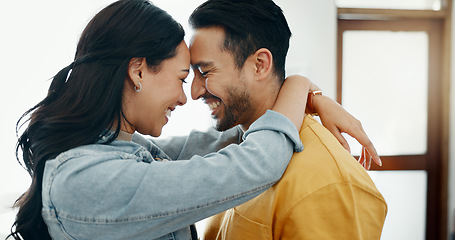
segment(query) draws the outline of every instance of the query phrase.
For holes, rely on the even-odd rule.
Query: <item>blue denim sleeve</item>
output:
[[[152,139],[153,143],[162,150],[173,160],[182,160],[189,159],[195,155],[205,155],[219,150],[231,144],[240,144],[243,140],[242,138],[243,132],[239,126],[237,126],[222,132],[217,131],[213,128],[210,128],[206,131],[193,130],[189,135],[185,136],[170,137],[162,139]]]
[[[267,110],[266,114],[262,117],[256,120],[245,133],[243,137],[244,139],[250,134],[256,131],[263,130],[267,130],[278,131],[283,133],[293,142],[294,146],[294,152],[301,152],[303,149],[303,145],[300,139],[299,133],[296,129],[293,123],[287,118],[281,114],[271,110]]]
[[[255,131],[264,129],[284,132],[294,143],[294,151],[299,152],[303,150],[303,146],[300,140],[298,133],[296,135],[294,130],[295,128],[291,121],[275,111],[268,110],[267,116],[257,120],[251,125],[249,130],[244,134],[240,127],[236,126],[223,132],[216,131],[212,128],[205,132],[197,131],[193,130],[188,136],[183,136],[171,137],[164,139],[156,139],[152,140],[155,144],[167,154],[171,159],[176,160],[188,159],[195,155],[205,155],[219,150],[231,144],[240,144],[245,139],[247,135]]]
[[[93,154],[84,154],[78,151],[71,161],[63,154],[55,160],[47,162],[43,193],[44,203],[51,203],[48,215],[58,215],[56,224],[63,226],[72,236],[98,236],[98,239],[111,239],[115,238],[128,239],[132,236],[141,236],[145,239],[153,239],[186,227],[198,221],[243,203],[257,196],[278,181],[284,172],[294,152],[303,148],[302,144],[298,137],[298,133],[292,122],[282,115],[269,110],[265,115],[256,121],[244,135],[244,140],[240,145],[232,144],[216,152],[204,156],[196,155],[185,161],[154,161],[150,163],[143,162],[138,159],[126,159],[130,155],[120,152],[95,150]],[[108,150],[112,146],[102,146]]]

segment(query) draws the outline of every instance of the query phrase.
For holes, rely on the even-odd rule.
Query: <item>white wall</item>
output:
[[[0,128],[2,135],[0,139],[0,204],[0,238],[4,239],[14,219],[14,212],[10,208],[13,202],[28,186],[30,178],[24,169],[19,166],[15,159],[15,124],[21,114],[38,102],[46,95],[49,84],[48,80],[60,69],[71,62],[74,55],[77,39],[88,19],[109,1],[105,0],[81,0],[76,2],[52,0],[40,1],[27,0],[25,1],[4,1],[0,10],[0,29],[2,30],[0,44],[0,70],[2,86],[0,90],[0,101],[2,114]]]
[[[336,51],[337,15],[334,0],[276,0],[277,5],[281,6],[286,16],[289,25],[293,34],[291,38],[291,44],[287,60],[287,75],[298,74],[307,76],[321,88],[324,90],[324,94],[334,99],[336,96]]]

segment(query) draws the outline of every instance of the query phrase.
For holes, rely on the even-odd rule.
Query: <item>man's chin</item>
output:
[[[219,131],[223,131],[228,130],[216,119],[214,120],[216,121],[214,125],[215,130]]]
[[[215,130],[220,131],[225,131],[235,126],[234,124],[226,122],[225,119],[219,118],[218,118],[215,116],[213,116],[213,118],[215,121],[215,127],[214,125]]]

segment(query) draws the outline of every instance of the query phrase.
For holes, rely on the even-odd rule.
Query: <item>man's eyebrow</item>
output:
[[[191,71],[188,69],[182,69],[182,72],[186,72],[189,73]]]
[[[209,67],[213,65],[213,62],[197,62],[199,63],[191,64],[191,66],[193,69],[197,69],[201,67]]]

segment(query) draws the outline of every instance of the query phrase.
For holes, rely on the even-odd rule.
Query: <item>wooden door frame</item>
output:
[[[341,104],[342,96],[342,35],[345,30],[388,30],[425,31],[429,32],[430,48],[429,62],[428,117],[428,143],[426,156],[388,156],[380,157],[383,161],[383,167],[375,167],[374,170],[426,170],[428,175],[427,190],[426,235],[426,239],[447,239],[448,219],[448,162],[449,110],[450,63],[450,40],[451,22],[450,11],[431,13],[427,11],[383,10],[385,11],[371,10],[365,11],[373,14],[366,18],[364,12],[362,17],[353,13],[358,13],[362,10],[339,9],[338,31],[337,76],[337,101]],[[451,6],[451,0],[447,3]],[[345,19],[348,15],[351,19]],[[358,20],[362,18],[370,20]]]

